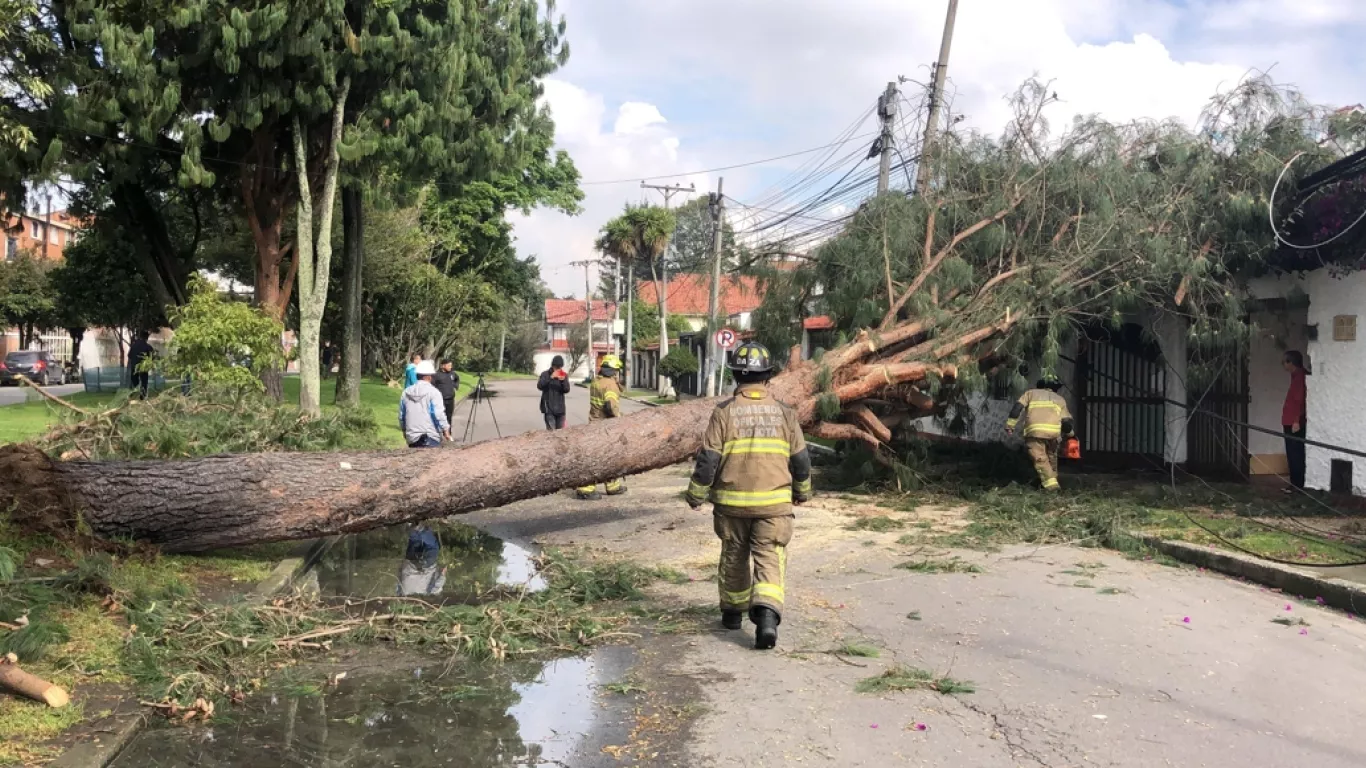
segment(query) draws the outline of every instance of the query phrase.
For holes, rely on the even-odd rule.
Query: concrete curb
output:
[[[50,768],[103,768],[111,763],[123,750],[141,729],[147,720],[145,713],[137,712],[118,721],[109,735],[78,744],[65,752],[50,764]]]
[[[1366,585],[1341,579],[1325,577],[1313,572],[1266,561],[1252,556],[1224,551],[1205,546],[1167,540],[1144,534],[1133,534],[1152,548],[1180,561],[1241,578],[1307,599],[1320,599],[1327,605],[1357,615],[1366,615]]]

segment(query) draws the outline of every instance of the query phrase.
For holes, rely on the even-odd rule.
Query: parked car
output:
[[[0,385],[11,384],[18,385],[18,377],[21,375],[42,386],[66,383],[67,378],[64,365],[48,352],[42,351],[17,351],[8,353],[0,365]]]

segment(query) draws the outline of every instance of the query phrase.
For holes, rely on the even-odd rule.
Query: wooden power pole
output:
[[[949,0],[939,57],[934,70],[928,113],[928,117],[921,148],[917,174],[916,193],[924,196],[931,181],[930,164],[938,126],[943,98],[943,90],[948,64],[958,4],[958,0]]]
[[[889,82],[883,95],[879,97],[877,110],[882,126],[879,142],[880,148],[880,159],[877,191],[879,195],[886,193],[889,187],[890,168],[894,142],[893,124],[897,109],[898,90],[896,82]]]
[[[723,190],[723,178],[719,178],[716,193],[710,195],[710,208],[713,230],[713,246],[711,279],[708,316],[710,333],[707,342],[707,353],[706,377],[704,393],[707,397],[715,396],[719,389],[716,375],[719,370],[719,362],[722,352],[716,342],[716,334],[719,329],[718,318],[722,269],[724,199]]]
[[[668,262],[674,246],[673,236],[671,233],[661,265],[661,280],[659,296],[660,341],[659,353],[661,362],[668,352],[667,306],[668,286]],[[664,208],[669,209],[673,195],[681,192],[694,193],[696,189],[694,184],[684,187],[680,185],[652,185],[642,181],[640,187],[661,192],[664,198]],[[661,375],[656,378],[659,397],[668,397],[670,386],[667,378]]]

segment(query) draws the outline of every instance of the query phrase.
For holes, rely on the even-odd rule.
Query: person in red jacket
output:
[[[1305,486],[1305,471],[1306,453],[1304,439],[1306,432],[1306,373],[1303,363],[1303,356],[1299,351],[1291,350],[1286,352],[1283,358],[1283,366],[1290,375],[1290,385],[1283,405],[1282,422],[1285,434],[1286,452],[1290,475],[1291,487],[1285,489],[1285,493],[1294,493],[1297,489],[1303,490]]]

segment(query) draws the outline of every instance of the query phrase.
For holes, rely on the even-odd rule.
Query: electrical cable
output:
[[[1268,203],[1268,220],[1275,239],[1282,244],[1295,250],[1313,250],[1336,241],[1348,233],[1364,220],[1366,220],[1366,209],[1350,224],[1329,239],[1310,245],[1300,245],[1292,243],[1283,237],[1276,225],[1275,216],[1275,204],[1277,192],[1286,174],[1295,161],[1307,153],[1302,150],[1290,158],[1283,167],[1271,191]]]

